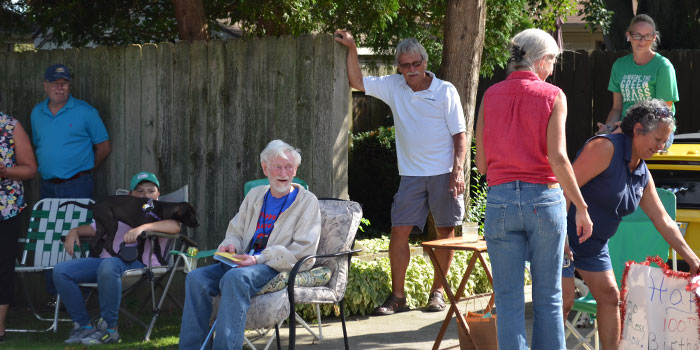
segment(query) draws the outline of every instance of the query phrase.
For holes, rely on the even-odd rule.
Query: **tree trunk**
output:
[[[209,38],[204,8],[202,0],[173,0],[173,4],[175,9],[175,16],[180,40],[186,40],[190,41],[195,40],[208,40]]]
[[[477,93],[482,52],[485,34],[486,0],[449,0],[446,11],[443,56],[439,72],[441,78],[452,83],[456,88],[460,96],[466,120],[467,152],[465,167],[465,181],[467,185],[464,197],[466,208],[469,204],[471,160],[471,144],[473,133]]]

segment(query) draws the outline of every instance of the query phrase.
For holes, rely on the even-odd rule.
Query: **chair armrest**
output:
[[[299,270],[303,264],[310,259],[314,258],[318,259],[331,258],[345,256],[349,258],[354,254],[362,251],[362,249],[353,249],[355,250],[344,251],[336,253],[319,255],[311,255],[305,256],[298,260],[290,272],[287,286],[290,305],[293,309],[294,301],[294,291],[296,275],[298,274]]]
[[[198,244],[187,236],[182,234],[172,234],[153,231],[145,231],[141,233],[141,237],[150,238],[150,237],[163,238],[171,239],[174,238],[179,239],[186,243],[189,246],[197,248]]]

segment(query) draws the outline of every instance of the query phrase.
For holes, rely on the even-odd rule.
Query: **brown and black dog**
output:
[[[97,258],[104,247],[113,257],[119,255],[113,249],[113,241],[117,230],[118,220],[133,228],[137,227],[143,224],[162,220],[173,219],[189,227],[194,228],[199,226],[194,208],[188,202],[166,202],[125,195],[110,196],[93,204],[88,205],[73,201],[63,202],[61,206],[72,204],[84,208],[91,209],[96,223],[96,233],[90,245],[90,255]],[[140,260],[143,253],[143,241],[138,244],[138,257]],[[161,261],[160,247],[154,246],[155,253]],[[158,241],[155,240],[157,246]]]

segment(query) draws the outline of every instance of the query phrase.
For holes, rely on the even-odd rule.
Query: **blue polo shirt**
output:
[[[575,221],[576,208],[571,204],[567,219],[567,229],[570,246],[577,256],[593,256],[606,246],[607,242],[615,233],[623,217],[634,212],[638,206],[644,191],[649,181],[649,171],[643,159],[634,171],[630,171],[629,166],[632,148],[632,139],[623,133],[595,136],[608,138],[614,144],[614,153],[609,166],[600,174],[592,179],[581,188],[581,193],[588,206],[588,212],[593,224],[593,232],[591,237],[582,244],[578,242]]]
[[[94,168],[94,158],[93,145],[109,140],[107,131],[96,109],[84,101],[69,96],[68,100],[55,116],[50,111],[48,105],[48,98],[35,106],[31,114],[32,140],[35,146],[38,163],[38,170],[42,178],[47,180],[55,178],[62,179],[70,178],[78,172]]]

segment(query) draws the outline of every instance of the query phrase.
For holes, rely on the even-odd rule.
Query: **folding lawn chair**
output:
[[[71,321],[67,319],[58,319],[60,300],[58,295],[52,318],[41,316],[36,310],[26,284],[25,275],[31,273],[44,275],[45,271],[52,270],[54,265],[64,261],[73,259],[74,257],[66,253],[61,239],[66,236],[71,228],[90,223],[92,219],[92,211],[70,204],[59,208],[62,203],[69,201],[74,201],[86,204],[92,203],[92,199],[66,199],[46,198],[39,201],[33,206],[27,234],[25,238],[20,238],[19,242],[24,247],[20,263],[15,267],[15,271],[20,276],[19,280],[33,315],[39,320],[52,322],[48,329],[6,329],[11,332],[26,332],[57,331],[57,321]],[[79,252],[85,252],[89,250],[87,245],[83,245],[81,249],[76,251],[75,259],[81,257]]]
[[[668,257],[669,245],[657,230],[642,209],[638,208],[634,213],[624,217],[615,234],[608,242],[610,256],[618,287],[620,286],[626,261],[644,261],[647,256],[659,256],[663,258]],[[588,350],[600,349],[597,322],[595,318],[597,311],[597,305],[594,299],[590,294],[575,300],[572,311],[577,311],[572,322],[566,320],[566,337],[573,336],[578,343],[571,349],[584,348]],[[657,192],[664,207],[671,218],[675,221],[676,215],[676,196],[671,192],[657,187]],[[575,325],[583,313],[589,313],[594,320],[594,329],[584,335],[578,331]]]
[[[148,324],[133,313],[128,311],[122,302],[120,306],[120,312],[128,318],[146,329],[144,340],[148,341],[166,298],[167,297],[182,310],[182,304],[168,293],[169,289],[182,257],[166,253],[175,247],[177,241],[181,241],[181,250],[186,251],[188,247],[198,245],[184,234],[173,235],[155,232],[146,232],[146,238],[151,240],[151,246],[155,248],[155,241],[158,240],[160,244],[163,258],[166,259],[167,264],[155,267],[149,265],[143,268],[127,270],[122,275],[122,298],[124,298],[145,283],[150,285],[149,299],[144,300],[139,310],[141,311],[150,298],[152,309],[152,315]],[[161,196],[158,200],[168,202],[188,202],[188,186],[186,185],[174,192]],[[97,283],[81,283],[80,286],[97,290]],[[162,289],[160,296],[156,302],[156,292],[158,288]]]

